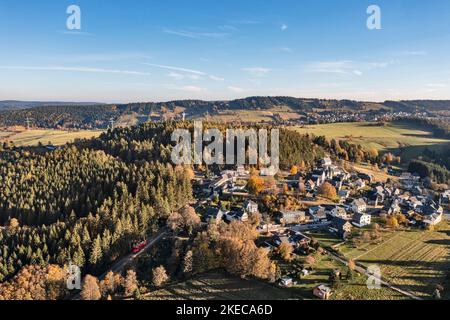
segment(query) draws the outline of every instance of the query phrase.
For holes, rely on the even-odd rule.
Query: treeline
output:
[[[403,111],[410,112],[421,111],[421,112],[425,111],[432,112],[450,110],[450,100],[408,100],[406,101],[385,101],[384,104],[387,107],[392,108],[396,111]]]
[[[369,162],[373,164],[379,164],[390,161],[387,161],[385,156],[381,156],[376,149],[369,150],[365,150],[361,145],[349,143],[348,141],[342,140],[328,139],[324,136],[320,136],[316,137],[313,137],[313,142],[325,150],[335,158],[357,163],[362,162]]]
[[[399,123],[408,124],[418,125],[426,128],[432,131],[434,136],[440,138],[450,139],[450,122],[448,119],[432,118],[408,118],[406,119],[398,120]]]
[[[423,178],[427,177],[438,183],[443,183],[448,184],[450,181],[450,171],[446,168],[437,164],[420,160],[414,160],[410,162],[408,170],[409,172],[418,174]]]
[[[280,132],[280,167],[285,170],[289,170],[292,166],[305,165],[310,167],[314,166],[317,161],[324,156],[325,152],[323,148],[309,135],[303,135],[291,130],[282,129]]]

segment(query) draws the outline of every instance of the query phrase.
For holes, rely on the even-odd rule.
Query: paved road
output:
[[[165,236],[169,234],[169,230],[165,227],[160,230],[157,234],[150,239],[147,244],[140,252],[127,255],[114,263],[106,272],[99,277],[99,280],[103,280],[107,274],[111,271],[115,273],[121,273],[127,265],[128,265],[134,260],[143,254],[156,244]],[[72,297],[72,300],[80,300],[81,298],[79,293]]]
[[[397,287],[392,285],[388,282],[384,280],[381,278],[377,278],[383,286],[385,286],[406,296],[414,300],[423,300],[423,299],[419,297],[408,291],[403,290]],[[369,277],[374,277],[374,275],[369,273],[366,268],[361,266],[361,265],[356,264],[356,268],[355,269],[358,273],[363,274]],[[327,250],[327,252],[331,257],[339,262],[344,264],[347,265],[348,261],[335,254]]]
[[[118,261],[113,264],[108,271],[107,271],[99,277],[99,280],[101,280],[111,271],[115,273],[119,273],[122,272],[127,265],[150,249],[150,248],[161,240],[164,236],[168,234],[168,229],[164,228],[158,232],[155,236],[150,239],[145,247],[139,252],[134,254],[130,254],[122,258]]]

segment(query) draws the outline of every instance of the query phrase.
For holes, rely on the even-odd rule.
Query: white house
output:
[[[366,212],[367,208],[367,205],[365,201],[361,198],[360,199],[356,199],[352,202],[351,206],[351,210],[355,213],[362,213]]]
[[[247,213],[252,214],[257,214],[259,212],[258,208],[258,204],[251,200],[248,200],[244,203],[243,208]]]
[[[331,215],[335,217],[339,217],[345,219],[347,218],[347,214],[346,210],[343,207],[337,206],[331,210]]]
[[[330,157],[324,157],[321,162],[322,166],[324,167],[328,167],[332,166],[332,161]]]
[[[325,285],[319,285],[313,289],[313,295],[323,300],[327,300],[331,297],[332,293],[332,289]]]
[[[353,224],[357,226],[358,227],[363,227],[367,226],[371,224],[371,215],[366,214],[356,213],[353,217]]]

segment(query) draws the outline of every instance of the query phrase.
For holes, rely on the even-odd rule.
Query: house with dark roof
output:
[[[215,207],[208,207],[206,211],[204,216],[204,220],[208,222],[213,219],[218,223],[221,221],[223,221],[226,216],[227,216],[228,212]]]
[[[346,238],[348,237],[352,230],[352,224],[348,221],[344,219],[336,217],[332,219],[331,229],[335,231],[338,235],[345,239]]]
[[[320,206],[314,206],[307,209],[309,210],[309,214],[314,221],[316,222],[321,221],[327,219],[326,210],[324,207]]]
[[[334,217],[339,217],[345,219],[347,218],[347,212],[344,207],[339,206],[335,206],[330,212],[330,214]]]
[[[371,215],[360,213],[356,213],[355,215],[354,213],[352,220],[354,225],[361,228],[367,226],[369,226],[371,223]]]
[[[249,217],[247,212],[243,209],[238,209],[240,210],[229,211],[231,212],[227,213],[226,218],[227,221],[231,222],[234,220],[236,220],[244,222],[248,221]]]
[[[247,213],[252,214],[258,214],[259,212],[258,208],[258,204],[255,202],[251,200],[246,200],[243,205],[243,208]]]

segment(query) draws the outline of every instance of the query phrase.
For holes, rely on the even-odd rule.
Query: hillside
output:
[[[153,120],[182,118],[184,112],[187,119],[209,120],[229,122],[265,122],[297,120],[310,115],[324,115],[344,113],[352,115],[362,114],[380,116],[390,111],[399,112],[424,112],[433,115],[447,115],[450,109],[450,101],[387,101],[383,103],[354,101],[350,100],[307,99],[290,97],[247,97],[249,98],[226,101],[185,100],[164,102],[150,102],[123,104],[87,104],[30,103],[30,108],[24,108],[25,104],[19,101],[16,105],[21,110],[2,110],[0,102],[0,126],[11,126],[24,125],[26,118],[31,119],[33,126],[44,128],[106,129],[113,118],[116,125],[126,126],[139,124],[146,121]],[[15,105],[10,103],[5,105]]]
[[[184,100],[180,101],[135,103],[116,105],[55,105],[41,106],[19,110],[0,111],[0,126],[10,126],[23,125],[26,118],[32,119],[33,125],[43,128],[59,128],[57,127],[90,129],[97,128],[106,128],[111,118],[115,119],[117,123],[134,124],[149,120],[162,119],[172,119],[180,116],[184,111],[187,118],[191,119],[218,116],[227,112],[235,113],[240,111],[264,113],[269,113],[268,121],[273,120],[273,113],[282,108],[288,110],[290,114],[288,118],[295,117],[308,112],[351,111],[355,112],[383,108],[380,104],[343,100],[304,99],[289,97],[249,97],[249,98],[227,101],[216,101]]]
[[[46,101],[28,101],[8,100],[2,100],[4,101],[0,101],[0,110],[9,110],[24,109],[45,106],[49,106],[72,105],[93,105],[98,104],[100,103],[86,102],[70,102],[54,101],[50,102]]]

